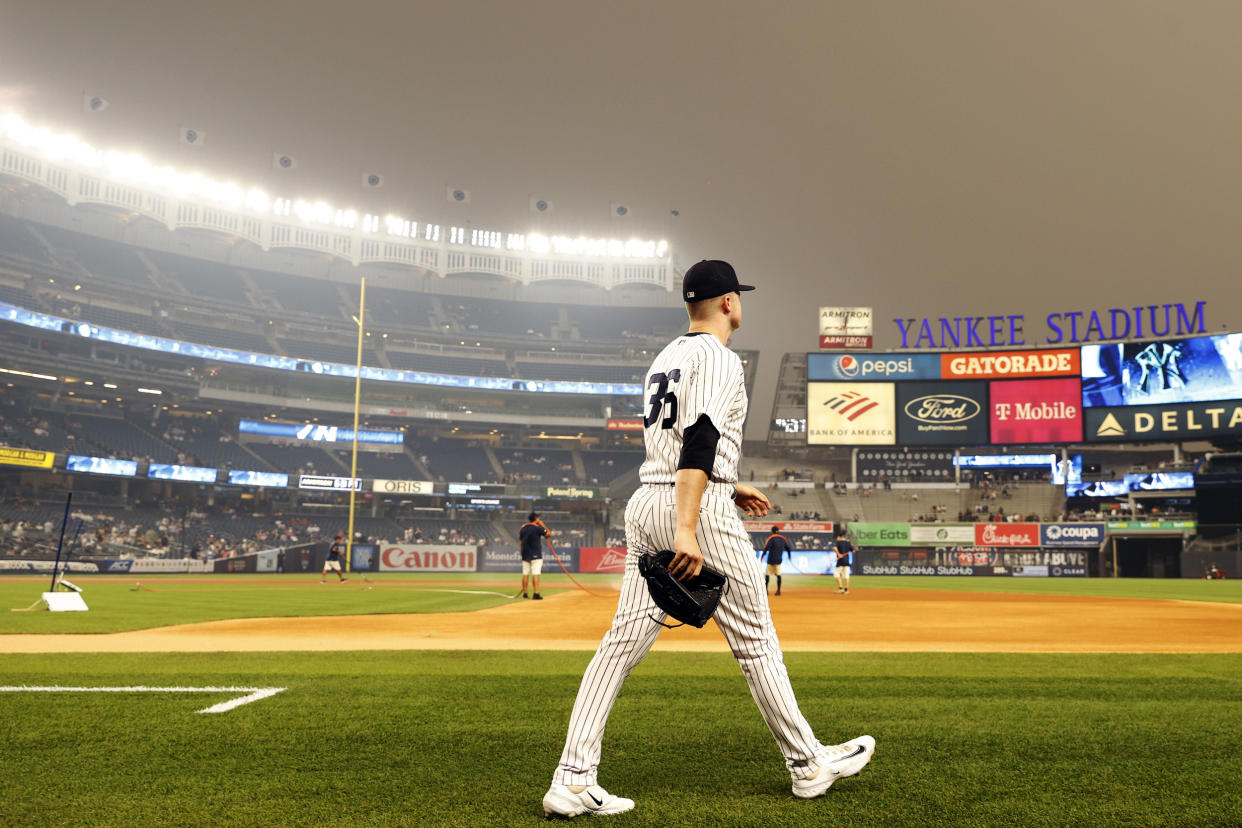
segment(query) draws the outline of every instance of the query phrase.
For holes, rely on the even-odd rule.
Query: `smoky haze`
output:
[[[37,123],[75,131],[98,145],[138,149],[152,159],[266,187],[269,192],[489,229],[668,239],[682,268],[703,257],[729,259],[758,290],[745,298],[745,323],[734,344],[762,352],[748,437],[763,438],[781,354],[816,348],[816,309],[822,305],[874,306],[878,348],[901,344],[893,318],[1024,314],[1028,343],[1039,344],[1048,313],[1203,300],[1208,331],[1239,328],[1239,216],[1242,211],[1242,109],[1236,105],[1242,6],[1231,2],[733,2],[342,4],[220,1],[197,4],[117,2],[39,3],[9,0],[0,27],[0,102]],[[527,208],[531,194],[553,201],[556,212],[535,224]],[[208,134],[202,148],[180,146],[176,130],[186,124]],[[84,90],[111,101],[103,113],[82,112]],[[470,205],[446,203],[447,185],[471,189]],[[382,173],[384,188],[362,192],[361,172]],[[272,170],[276,150],[298,158],[295,170]],[[631,217],[610,219],[609,202],[627,204]]]

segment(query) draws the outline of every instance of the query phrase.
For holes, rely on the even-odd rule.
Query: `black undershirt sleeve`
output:
[[[719,432],[707,414],[701,414],[697,421],[685,429],[683,436],[683,444],[677,470],[692,468],[701,470],[710,476],[714,463],[718,441],[720,436]]]

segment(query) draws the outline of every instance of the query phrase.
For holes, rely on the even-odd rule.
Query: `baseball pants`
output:
[[[751,542],[732,500],[732,485],[709,483],[701,504],[697,538],[705,563],[726,574],[731,585],[713,617],[739,664],[762,715],[779,746],[792,776],[798,780],[814,774],[822,748],[798,707],[769,610],[768,598]],[[628,552],[616,616],[584,674],[571,715],[565,747],[553,780],[564,785],[596,785],[605,724],[625,679],[644,658],[663,628],[651,619],[665,621],[666,615],[652,600],[636,563],[644,552],[672,549],[675,530],[675,499],[673,485],[642,485],[627,504],[625,521]]]

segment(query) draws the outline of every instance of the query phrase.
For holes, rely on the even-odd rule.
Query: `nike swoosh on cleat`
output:
[[[600,800],[594,797],[595,796],[588,791],[588,796],[595,802],[596,806],[602,807],[604,803]]]
[[[833,760],[831,761],[834,763],[847,760],[865,752],[866,748],[862,745],[858,745],[853,753]]]

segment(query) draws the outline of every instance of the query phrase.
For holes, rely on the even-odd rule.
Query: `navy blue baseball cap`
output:
[[[739,284],[735,269],[728,263],[721,260],[702,260],[688,269],[683,276],[682,294],[684,302],[696,302],[721,296],[729,293],[755,290],[754,286]]]

